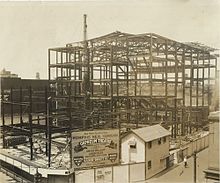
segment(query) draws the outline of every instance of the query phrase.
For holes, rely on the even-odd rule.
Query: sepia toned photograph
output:
[[[0,1],[0,108],[0,183],[220,183],[219,156],[219,121],[220,111],[219,107],[220,39],[220,0],[81,0],[71,1]]]

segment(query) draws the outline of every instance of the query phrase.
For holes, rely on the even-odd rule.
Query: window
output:
[[[148,169],[151,169],[152,166],[151,161],[148,161]]]
[[[136,149],[136,144],[132,145],[130,145],[131,150],[132,149]]]
[[[161,142],[161,138],[158,139],[158,143],[160,146]]]
[[[148,142],[148,148],[150,149],[152,146],[152,141]]]
[[[166,137],[163,137],[163,143],[166,143]]]
[[[136,149],[136,141],[133,140],[128,142],[130,149]]]

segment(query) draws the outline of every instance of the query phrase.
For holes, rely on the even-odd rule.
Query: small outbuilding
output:
[[[164,128],[160,125],[152,125],[154,126],[143,127],[145,128],[140,128],[132,130],[126,135],[121,139],[121,159],[123,164],[138,163],[145,162],[145,171],[146,169],[145,178],[149,178],[165,169],[169,166],[169,144],[170,132]]]

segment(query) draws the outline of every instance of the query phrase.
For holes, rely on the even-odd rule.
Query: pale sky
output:
[[[101,1],[58,2],[0,2],[0,71],[4,68],[13,72],[23,78],[35,78],[36,72],[40,72],[41,79],[47,78],[47,50],[52,47],[65,46],[66,43],[81,41],[83,37],[83,14],[88,14],[88,38],[100,36],[117,30],[129,33],[156,33],[174,40],[182,42],[197,41],[216,48],[220,48],[220,0],[143,0]]]

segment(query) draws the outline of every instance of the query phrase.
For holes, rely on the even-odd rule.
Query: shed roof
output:
[[[132,130],[131,131],[138,136],[143,140],[146,142],[148,142],[162,137],[170,135],[171,133],[160,125],[158,124],[156,125],[150,126],[142,128],[140,128]]]

